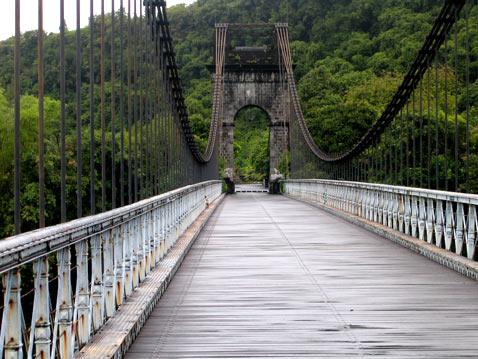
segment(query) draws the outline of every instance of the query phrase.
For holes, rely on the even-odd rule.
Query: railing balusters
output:
[[[478,217],[476,211],[478,204],[478,195],[474,195],[404,187],[365,183],[316,179],[306,179],[302,180],[283,180],[284,193],[292,197],[331,208],[357,216],[381,226],[387,227],[411,237],[433,244],[449,251],[453,250],[456,254],[474,260],[475,256],[478,227]]]
[[[4,358],[74,358],[74,353],[86,345],[105,323],[106,319],[114,316],[116,311],[158,264],[167,252],[210,203],[221,195],[221,182],[213,181],[190,186],[109,212],[6,239],[1,243],[0,260],[0,273],[3,277],[3,290],[4,304],[0,337],[0,352],[4,353]],[[24,309],[31,312],[30,328],[23,323],[21,283],[21,268],[31,261],[33,270],[33,286],[26,291],[24,303],[33,300],[33,306]],[[55,255],[57,264],[54,272],[58,276],[50,280],[49,265]],[[50,290],[55,290],[57,294],[50,299]]]

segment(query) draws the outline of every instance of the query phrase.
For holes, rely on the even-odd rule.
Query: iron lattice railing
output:
[[[3,294],[2,319],[0,335],[0,351],[4,358],[72,358],[75,351],[87,344],[94,333],[100,330],[108,318],[112,317],[121,304],[158,264],[181,235],[213,201],[221,195],[223,184],[219,181],[209,181],[179,189],[117,209],[93,216],[8,238],[0,242],[0,273],[3,277]]]
[[[406,187],[343,181],[323,180],[289,180],[283,182],[285,194],[295,198],[315,203],[348,213],[390,228],[400,233],[416,238],[475,261],[478,224],[477,210],[478,204],[478,195],[474,195]]]

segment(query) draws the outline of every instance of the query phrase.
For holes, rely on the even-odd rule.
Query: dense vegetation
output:
[[[347,148],[357,140],[383,110],[421,45],[442,5],[442,0],[233,0],[199,0],[190,6],[181,5],[170,8],[169,18],[192,124],[198,141],[204,146],[207,138],[211,107],[211,74],[207,67],[212,61],[214,42],[214,23],[219,22],[289,22],[296,78],[305,115],[312,133],[320,146],[327,151],[338,151]],[[22,39],[22,99],[21,103],[23,127],[22,219],[26,229],[35,228],[38,221],[37,207],[38,195],[36,165],[37,80],[36,75],[36,32],[27,32]],[[12,137],[13,125],[12,97],[13,39],[0,42],[0,190],[4,195],[0,196],[0,238],[12,232],[12,151]],[[58,34],[50,34],[45,38],[47,163],[47,223],[58,222],[58,188],[59,142],[58,119],[60,110],[58,76]],[[240,114],[236,131],[236,163],[243,180],[259,180],[267,167],[267,149],[268,135],[260,113],[250,110]],[[74,130],[75,92],[74,75],[67,78],[67,127]],[[470,98],[478,98],[477,72],[478,68],[478,48],[472,47]],[[74,73],[74,32],[67,32],[66,64],[68,73]],[[67,184],[68,203],[75,203],[75,164],[69,162]],[[82,70],[84,109],[88,109],[88,67]],[[67,133],[68,158],[74,158],[75,133]],[[472,130],[472,153],[477,153],[478,144],[477,130]],[[82,41],[86,50],[90,31],[86,27],[82,32]],[[475,25],[469,31],[476,44],[478,30]],[[88,171],[84,171],[85,198],[87,198]],[[89,124],[88,111],[83,111],[84,126]],[[99,85],[94,90],[96,104],[99,102]],[[89,153],[86,147],[83,156],[86,164],[89,160]],[[106,82],[106,97],[111,93],[111,84]],[[108,123],[110,110],[107,100],[105,111]],[[88,144],[89,132],[85,130],[83,142]],[[87,51],[83,51],[84,64],[88,64]],[[69,219],[74,217],[74,208],[70,208]],[[463,103],[458,103],[460,112],[464,112]],[[105,72],[109,73],[109,64],[107,59]],[[95,141],[99,141],[100,133],[95,133]],[[109,38],[104,46],[109,49]],[[472,107],[473,115],[478,111]],[[112,142],[110,133],[108,143]]]
[[[234,143],[235,169],[235,176],[244,182],[260,182],[266,177],[269,172],[269,165],[268,161],[269,153],[269,129],[268,131],[269,120],[268,115],[261,109],[254,107],[248,107],[241,110],[237,115],[235,121],[234,135],[235,139]]]
[[[383,110],[393,94],[429,31],[432,23],[442,5],[442,1],[384,0],[277,0],[274,7],[269,1],[238,0],[225,2],[220,0],[201,0],[189,6],[178,5],[170,9],[170,16],[182,78],[187,92],[187,100],[198,135],[204,144],[210,111],[210,74],[206,66],[212,63],[214,40],[213,31],[215,22],[241,23],[268,22],[289,22],[296,78],[305,116],[317,143],[326,151],[339,151],[349,147],[356,142]],[[244,163],[243,158],[238,158],[236,164]],[[238,168],[238,172],[244,172],[244,168]],[[255,171],[261,171],[260,165]]]

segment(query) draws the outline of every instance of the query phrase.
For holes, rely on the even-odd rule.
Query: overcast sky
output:
[[[15,29],[15,0],[1,0],[2,6],[0,13],[0,41],[14,35]],[[38,0],[21,0],[21,31],[23,32],[37,28],[38,24]],[[44,27],[46,32],[58,32],[59,26],[59,6],[60,0],[43,0],[44,12]],[[66,24],[69,29],[76,29],[76,0],[65,0],[65,16]],[[90,0],[81,0],[81,10],[82,26],[87,25],[90,11],[89,6]],[[182,3],[191,4],[196,0],[167,0],[167,7]],[[95,14],[100,13],[100,8],[101,0],[94,0],[95,4]],[[111,0],[105,0],[105,12],[111,12]],[[115,8],[119,9],[120,0],[115,0]],[[128,0],[124,0],[125,8],[127,8]],[[142,3],[142,0],[138,0],[136,4]],[[135,0],[131,0],[132,5]]]

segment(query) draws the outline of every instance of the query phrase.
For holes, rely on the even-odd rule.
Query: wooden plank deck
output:
[[[478,286],[475,282],[399,246],[313,207],[284,197],[261,194],[239,194],[228,197],[209,222],[129,352],[127,358],[344,358],[374,355],[389,358],[476,358],[478,354]]]

